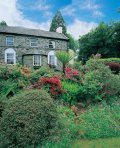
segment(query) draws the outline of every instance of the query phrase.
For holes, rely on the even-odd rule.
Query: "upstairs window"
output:
[[[14,49],[10,48],[8,49],[6,49],[5,52],[5,63],[10,64],[15,64],[16,62],[16,51],[15,53]]]
[[[34,55],[33,58],[33,66],[41,66],[41,56],[39,55]]]
[[[31,44],[30,42],[31,47],[37,47],[38,43],[38,42],[37,38],[31,38]]]
[[[13,36],[7,36],[6,39],[6,45],[9,46],[13,46],[14,44],[14,40]]]
[[[49,48],[53,48],[54,50],[55,46],[55,41],[49,41]]]

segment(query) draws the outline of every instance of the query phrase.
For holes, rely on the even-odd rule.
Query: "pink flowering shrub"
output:
[[[74,80],[74,82],[79,75],[79,72],[78,71],[71,68],[66,68],[65,70],[65,74],[66,78],[70,80]]]

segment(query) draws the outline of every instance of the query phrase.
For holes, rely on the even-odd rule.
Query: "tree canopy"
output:
[[[0,24],[0,26],[7,26],[7,23],[5,21],[1,21]]]
[[[56,32],[56,30],[58,27],[62,27],[63,31],[63,34],[66,34],[67,31],[65,22],[62,15],[60,11],[57,11],[57,12],[53,18],[50,26],[50,31]]]
[[[114,23],[110,25],[108,25],[102,22],[99,25],[96,29],[92,30],[88,33],[80,38],[79,39],[79,45],[80,49],[78,57],[79,60],[87,60],[92,56],[90,55],[99,53],[101,54],[103,58],[116,57],[120,57],[120,22]]]
[[[79,45],[78,40],[74,39],[74,38],[71,34],[67,33],[66,35],[69,39],[69,49],[73,49],[71,50],[76,51],[78,48],[79,50]]]

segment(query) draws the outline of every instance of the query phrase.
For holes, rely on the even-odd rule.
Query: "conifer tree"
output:
[[[56,32],[56,30],[58,27],[62,27],[63,31],[63,34],[66,34],[67,30],[66,27],[65,22],[62,15],[60,11],[57,11],[57,12],[53,18],[50,26],[50,31]]]

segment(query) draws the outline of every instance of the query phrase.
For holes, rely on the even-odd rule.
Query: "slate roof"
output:
[[[14,34],[25,35],[34,36],[48,38],[60,39],[64,40],[68,40],[68,39],[64,34],[56,33],[58,32],[53,32],[45,31],[37,29],[32,29],[21,27],[6,26],[0,26],[0,33]]]

